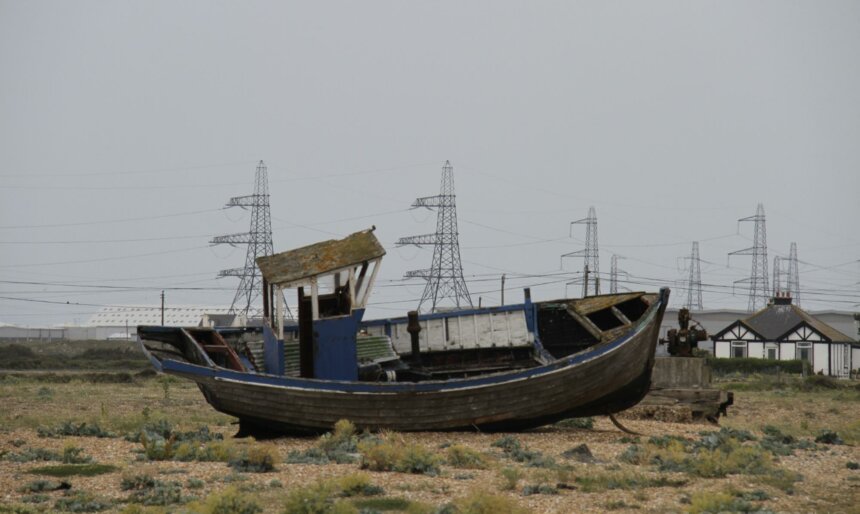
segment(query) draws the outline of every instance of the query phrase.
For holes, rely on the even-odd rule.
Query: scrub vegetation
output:
[[[781,387],[756,387],[756,381],[771,381],[771,377],[745,376],[746,390],[736,389],[736,403],[719,427],[629,419],[624,423],[645,435],[632,437],[619,431],[604,417],[571,420],[520,434],[448,433],[364,433],[345,419],[320,437],[281,437],[270,440],[237,439],[235,420],[211,409],[193,383],[120,371],[121,381],[97,378],[89,372],[43,375],[0,373],[0,501],[0,512],[253,513],[314,512],[491,513],[598,511],[748,512],[763,511],[849,511],[854,508],[845,492],[860,488],[860,419],[860,393],[855,383],[781,376]]]

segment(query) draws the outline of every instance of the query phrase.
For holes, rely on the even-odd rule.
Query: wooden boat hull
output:
[[[217,367],[150,357],[159,370],[196,381],[207,400],[217,410],[239,418],[244,427],[255,427],[266,431],[316,433],[329,430],[340,419],[348,419],[361,429],[411,431],[470,430],[494,431],[521,430],[544,425],[566,418],[619,412],[638,403],[648,393],[660,324],[668,301],[669,289],[663,289],[643,317],[621,336],[547,364],[532,368],[463,379],[409,383],[374,383],[330,381],[238,372]]]

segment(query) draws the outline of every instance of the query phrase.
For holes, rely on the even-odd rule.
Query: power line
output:
[[[152,256],[186,252],[200,249],[209,248],[208,244],[207,246],[198,246],[186,248],[154,252],[109,257],[105,257],[92,259],[77,260],[42,263],[17,264],[13,265],[0,265],[1,269],[16,268],[14,269],[22,268],[61,265],[100,262],[110,261]]]
[[[64,287],[75,287],[102,290],[115,290],[132,291],[155,290],[232,290],[232,288],[211,288],[189,287],[142,286],[124,286],[102,285],[91,285],[70,283],[52,282],[25,281],[5,280],[0,280],[0,283],[6,284],[29,285]],[[40,293],[45,291],[36,291]]]
[[[219,164],[215,164],[166,168],[160,168],[141,170],[119,170],[92,172],[64,172],[42,173],[6,173],[0,174],[1,178],[22,177],[30,178],[33,177],[60,177],[71,176],[75,177],[92,176],[108,176],[149,174],[174,173],[184,171],[197,171],[214,168],[244,165],[252,161],[243,161],[243,162]]]
[[[206,213],[217,212],[223,209],[209,209],[205,210],[191,211],[177,213],[157,215],[153,216],[119,219],[113,219],[84,222],[63,223],[34,225],[12,225],[0,226],[0,229],[26,229],[51,228],[108,224],[120,223],[136,221],[147,221],[152,220],[196,215]]]
[[[0,241],[0,244],[31,245],[52,245],[61,244],[65,245],[72,244],[99,244],[118,243],[141,242],[163,241],[172,240],[185,240],[193,238],[204,237],[209,238],[212,234],[195,234],[197,235],[173,236],[162,237],[140,238],[114,239],[88,240],[65,240],[43,241]]]

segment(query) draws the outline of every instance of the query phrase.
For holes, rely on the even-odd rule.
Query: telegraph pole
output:
[[[161,293],[161,326],[164,326],[164,315],[165,295],[164,290],[162,290]]]

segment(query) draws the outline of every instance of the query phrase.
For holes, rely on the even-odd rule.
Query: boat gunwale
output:
[[[197,377],[212,379],[221,382],[231,382],[290,390],[311,391],[330,393],[379,395],[411,393],[415,394],[474,389],[508,383],[561,372],[577,365],[606,356],[646,330],[667,300],[668,288],[661,288],[656,301],[651,304],[645,314],[623,335],[611,340],[602,342],[578,352],[532,368],[514,371],[503,371],[474,377],[416,382],[356,382],[280,376],[263,373],[240,372],[218,367],[210,367],[168,359],[159,361],[161,371],[185,377],[193,380]],[[145,346],[142,338],[141,345],[150,360],[156,359]]]

